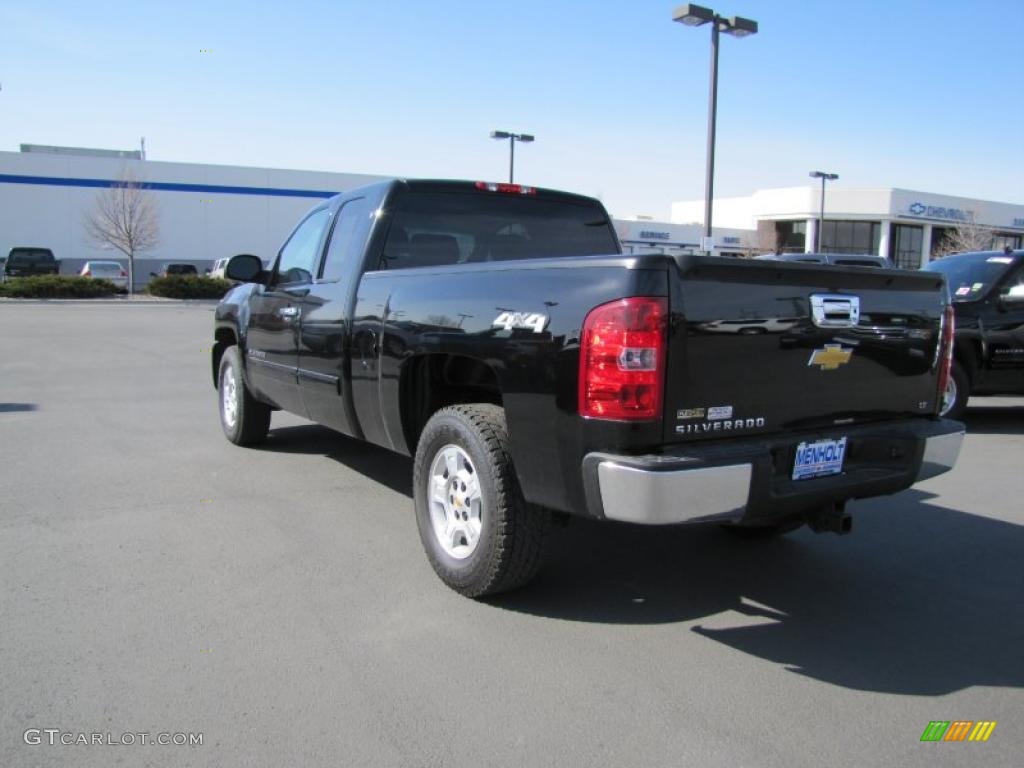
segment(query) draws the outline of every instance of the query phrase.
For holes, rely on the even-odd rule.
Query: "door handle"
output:
[[[300,309],[298,307],[290,306],[277,309],[277,314],[284,319],[289,320],[299,317],[300,313]]]

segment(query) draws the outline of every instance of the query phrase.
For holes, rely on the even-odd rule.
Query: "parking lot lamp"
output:
[[[504,131],[499,131],[495,130],[490,133],[491,138],[501,140],[508,139],[510,148],[510,160],[509,183],[514,183],[514,147],[516,141],[527,143],[534,142],[535,136],[528,134],[520,134]]]
[[[719,33],[724,32],[735,37],[744,37],[758,33],[758,23],[752,20],[736,16],[726,18],[719,15],[712,9],[693,4],[685,4],[677,8],[673,13],[673,20],[694,28],[711,22],[711,61],[707,140],[705,192],[705,219],[704,223],[705,235],[709,242],[712,235],[712,214],[715,140],[717,109],[717,77]]]
[[[827,180],[836,180],[840,177],[836,174],[820,171],[813,171],[808,174],[813,178],[821,178],[820,210],[817,229],[811,253],[818,253],[822,239],[825,202],[825,185]]]

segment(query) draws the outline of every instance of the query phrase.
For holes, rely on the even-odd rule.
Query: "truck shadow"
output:
[[[962,421],[966,424],[968,433],[975,434],[1024,434],[1024,405],[1018,406],[999,406],[977,405],[972,404],[966,409]],[[980,402],[976,399],[972,402]]]
[[[350,438],[326,427],[311,423],[306,425],[272,428],[267,441],[260,449],[280,453],[290,453],[326,456],[408,498],[412,499],[412,459],[365,442]]]
[[[853,689],[917,695],[938,695],[976,685],[1024,687],[1024,610],[1024,570],[1020,565],[1024,527],[929,504],[930,495],[912,490],[894,497],[851,505],[856,525],[852,537],[816,536],[805,529],[773,541],[740,541],[718,528],[646,528],[575,520],[568,529],[556,530],[544,572],[524,590],[491,600],[500,608],[569,621],[623,624],[686,623],[691,633],[787,667],[792,672]]]
[[[1019,553],[1024,552],[1024,527],[940,506],[931,494],[911,489],[895,496],[852,503],[855,528],[852,536],[815,535],[804,529],[776,540],[742,541],[715,526],[652,528],[574,519],[567,528],[553,527],[545,569],[530,586],[488,601],[496,608],[565,621],[625,625],[678,624],[680,630],[783,666],[798,674],[851,689],[934,696],[978,685],[1024,687],[1024,613],[1021,609],[1024,581]],[[311,424],[273,429],[264,450],[326,456],[411,499],[411,459],[346,437],[326,428]]]

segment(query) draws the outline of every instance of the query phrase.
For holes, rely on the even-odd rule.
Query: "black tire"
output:
[[[945,418],[958,420],[962,418],[970,395],[970,382],[965,370],[959,362],[953,359],[950,378],[950,389],[943,397],[940,415]]]
[[[420,537],[431,565],[444,583],[465,596],[476,598],[511,590],[527,583],[535,576],[541,565],[550,516],[547,511],[529,504],[523,498],[513,468],[503,408],[490,404],[449,406],[436,412],[427,423],[418,442],[414,465],[414,503]],[[474,474],[479,488],[479,533],[473,551],[460,559],[445,551],[435,527],[435,515],[445,514],[436,502],[430,501],[431,470],[436,460],[453,445],[461,450],[470,460],[459,469]]]
[[[220,362],[218,377],[218,399],[220,419],[224,433],[228,440],[237,445],[244,446],[254,446],[264,441],[269,429],[271,414],[271,407],[255,399],[246,386],[242,374],[241,355],[237,346],[231,346],[225,350]],[[225,387],[233,383],[235,417],[232,423],[226,411],[226,404]]]

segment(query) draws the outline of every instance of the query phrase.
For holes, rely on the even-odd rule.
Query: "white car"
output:
[[[222,258],[216,260],[212,268],[209,273],[210,278],[211,277],[224,279],[225,275],[225,270],[230,258]]]
[[[107,280],[112,283],[120,290],[127,290],[128,274],[120,262],[114,261],[87,261],[83,266],[79,274],[84,277],[99,278]]]

